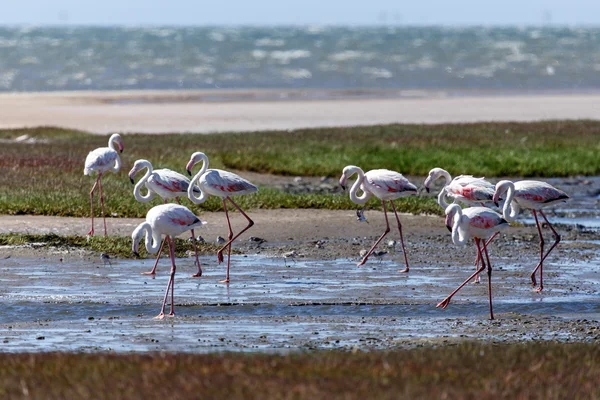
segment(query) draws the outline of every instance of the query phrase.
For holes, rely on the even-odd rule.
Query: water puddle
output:
[[[410,274],[400,274],[398,265],[391,261],[372,262],[358,269],[353,260],[298,260],[290,263],[278,258],[236,256],[232,262],[232,281],[228,286],[218,282],[224,276],[224,266],[214,263],[214,257],[202,259],[204,271],[202,279],[189,277],[194,270],[190,259],[179,259],[175,290],[176,317],[161,321],[151,318],[158,313],[168,278],[167,262],[161,262],[156,279],[140,273],[152,268],[153,260],[116,260],[111,266],[77,260],[50,264],[45,259],[9,259],[3,261],[0,277],[3,310],[0,314],[1,351],[143,351],[154,350],[204,352],[226,350],[257,351],[283,351],[287,349],[355,347],[364,348],[388,348],[407,342],[470,337],[543,339],[571,338],[576,335],[564,320],[579,318],[590,320],[600,317],[600,260],[594,258],[583,263],[572,262],[546,263],[551,283],[543,294],[532,292],[522,266],[511,264],[509,259],[497,259],[494,277],[494,310],[501,324],[488,320],[487,284],[467,284],[446,310],[435,308],[436,304],[459,284],[472,270],[472,266],[413,265]],[[523,321],[537,325],[534,335],[528,330],[522,331]]]

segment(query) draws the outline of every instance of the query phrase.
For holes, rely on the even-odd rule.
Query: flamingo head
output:
[[[109,138],[109,143],[115,143],[120,153],[122,153],[124,148],[123,140],[122,139],[120,135],[115,133],[116,134],[111,135],[110,140]]]
[[[133,231],[131,236],[132,240],[132,253],[136,258],[140,258],[139,251],[139,244],[144,233],[144,222],[137,227]]]
[[[339,181],[339,184],[344,192],[346,189],[346,183],[349,177],[353,175],[359,168],[354,166],[349,165],[344,168],[343,171],[342,175]]]
[[[447,175],[449,176],[448,172],[441,168],[434,168],[429,171],[429,172],[428,176],[425,181],[424,184],[425,189],[427,193],[430,193],[430,185],[440,177],[440,176]]]
[[[129,178],[131,183],[133,184],[135,183],[134,178],[135,175],[142,169],[147,165],[143,165],[145,164],[149,164],[149,161],[140,159],[135,161],[133,166],[128,175]]]
[[[191,155],[190,161],[187,163],[186,168],[187,173],[191,176],[192,174],[192,169],[194,165],[203,160],[207,163],[208,162],[208,158],[204,153],[200,152],[196,152]]]
[[[455,204],[451,204],[446,208],[445,213],[446,217],[445,221],[445,225],[450,232],[452,232],[453,222],[455,214],[461,209],[459,205]]]
[[[499,206],[499,202],[501,198],[501,197],[508,189],[512,182],[511,182],[507,180],[502,180],[497,183],[495,187],[495,191],[493,195],[492,200],[496,206]]]

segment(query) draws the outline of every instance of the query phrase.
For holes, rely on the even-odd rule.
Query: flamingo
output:
[[[217,169],[208,169],[209,161],[207,156],[201,152],[195,152],[186,166],[187,173],[191,176],[191,171],[195,164],[202,162],[202,166],[200,170],[191,180],[187,195],[191,201],[196,204],[202,204],[211,195],[216,196],[221,198],[225,212],[229,231],[228,240],[217,252],[217,256],[219,263],[223,262],[223,252],[226,247],[228,252],[226,275],[225,279],[219,282],[226,283],[230,283],[230,266],[231,246],[232,242],[248,229],[254,225],[253,220],[232,200],[231,196],[238,195],[243,195],[257,192],[258,188],[250,182],[233,173]],[[248,225],[234,236],[229,217],[226,201],[229,201],[248,221]],[[194,187],[197,184],[200,190],[200,195],[196,197]]]
[[[424,183],[427,192],[429,193],[431,184],[440,177],[444,177],[444,186],[438,196],[438,204],[445,210],[449,205],[444,198],[449,195],[455,203],[461,203],[468,206],[481,205],[483,206],[485,202],[491,202],[493,194],[495,189],[494,185],[483,178],[479,178],[468,175],[464,175],[456,176],[453,180],[446,170],[439,168],[434,168],[430,170],[427,178]]]
[[[441,168],[433,168],[430,171],[424,183],[424,187],[429,194],[430,190],[430,185],[440,177],[444,178],[444,186],[438,196],[438,203],[445,211],[450,204],[446,201],[446,196],[452,197],[454,203],[460,203],[466,206],[470,206],[479,205],[484,206],[486,202],[491,202],[493,194],[495,189],[494,185],[483,178],[477,178],[470,175],[463,175],[457,176],[453,179],[447,171]],[[476,254],[475,267],[478,268],[479,260],[479,253],[477,250]],[[492,235],[485,244],[487,247],[496,235]],[[474,283],[480,283],[479,275],[475,275]]]
[[[406,268],[400,272],[409,272],[409,265],[403,239],[402,226],[395,207],[393,201],[398,198],[411,194],[416,194],[418,188],[406,179],[403,175],[397,172],[384,169],[371,170],[365,173],[360,167],[349,165],[344,168],[342,176],[339,181],[340,186],[345,190],[347,179],[356,173],[359,176],[352,186],[349,193],[350,199],[357,204],[365,204],[373,194],[381,200],[386,224],[386,228],[384,232],[357,265],[358,266],[364,265],[376,247],[390,231],[389,221],[387,215],[386,201],[389,201],[396,217]],[[363,195],[357,196],[357,192],[359,188],[363,191]]]
[[[94,236],[94,211],[93,194],[97,187],[99,187],[102,211],[102,215],[104,222],[104,235],[107,236],[105,216],[104,201],[101,182],[102,174],[107,171],[118,172],[121,166],[121,161],[115,145],[121,154],[124,148],[122,139],[120,135],[115,133],[111,135],[108,141],[108,147],[101,147],[89,152],[85,160],[84,175],[90,175],[94,172],[98,173],[97,179],[90,192],[91,216],[91,228],[87,235]]]
[[[128,175],[132,184],[134,184],[134,178],[137,173],[145,168],[148,170],[135,186],[133,194],[136,200],[142,202],[148,202],[154,198],[157,193],[160,196],[166,205],[168,199],[174,198],[180,205],[179,196],[187,196],[187,191],[189,184],[189,179],[183,175],[169,169],[161,169],[153,170],[152,164],[147,160],[141,159],[136,160]],[[192,242],[194,247],[198,272],[191,277],[200,277],[202,274],[201,265],[198,258],[198,253],[196,245],[194,230],[192,228],[191,232]],[[141,273],[147,275],[155,275],[160,256],[164,244],[163,240],[155,264],[151,271]],[[141,189],[144,184],[148,190],[147,195],[142,195]]]
[[[492,199],[497,205],[501,195],[506,194],[505,203],[503,209],[504,218],[509,221],[513,221],[520,212],[522,208],[531,210],[535,220],[540,240],[540,261],[531,273],[531,279],[533,287],[537,285],[535,274],[539,268],[540,274],[540,286],[534,290],[538,292],[543,291],[543,262],[550,253],[558,244],[561,238],[543,212],[542,208],[554,205],[559,203],[566,202],[569,197],[566,193],[554,187],[547,183],[539,181],[528,180],[513,182],[506,180],[502,180],[496,184],[496,189]],[[538,219],[537,212],[543,217],[554,236],[555,240],[549,250],[544,255],[544,240]]]
[[[152,208],[147,212],[146,221],[137,226],[132,233],[132,250],[135,255],[139,257],[138,250],[140,241],[145,232],[145,245],[148,252],[152,254],[157,252],[163,246],[160,246],[162,235],[166,235],[165,240],[168,244],[172,266],[170,276],[162,306],[160,313],[156,318],[161,319],[165,317],[164,313],[169,291],[171,291],[171,304],[169,316],[174,316],[174,278],[176,269],[174,249],[175,249],[174,237],[186,231],[199,227],[204,224],[199,218],[186,207],[178,204],[162,204]]]
[[[486,207],[474,207],[463,209],[457,204],[451,204],[445,209],[446,219],[446,226],[451,227],[452,237],[453,243],[457,245],[465,245],[470,238],[474,239],[481,262],[481,267],[474,273],[470,276],[448,296],[435,306],[438,307],[446,308],[450,302],[451,298],[465,285],[486,268],[486,261],[487,259],[488,290],[490,313],[490,320],[494,319],[492,304],[491,275],[492,269],[485,240],[505,229],[509,227],[509,223],[498,213]],[[482,254],[485,253],[485,261]]]

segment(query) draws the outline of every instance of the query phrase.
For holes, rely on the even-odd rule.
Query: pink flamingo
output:
[[[153,170],[152,164],[148,160],[140,159],[135,162],[128,175],[132,184],[134,184],[134,178],[137,173],[146,167],[147,171],[134,187],[134,195],[135,199],[141,202],[149,202],[158,194],[166,205],[167,199],[175,199],[180,205],[179,196],[187,196],[187,190],[190,182],[188,178],[181,174],[169,169],[161,169]],[[200,277],[202,273],[201,265],[198,258],[198,253],[196,245],[194,230],[192,228],[191,232],[192,242],[194,246],[197,267],[199,271],[191,276],[195,277]],[[148,275],[154,275],[162,252],[163,247],[165,242],[163,240],[155,264],[151,271],[141,273]],[[147,195],[142,195],[141,190],[144,184],[148,190]]]
[[[349,193],[350,199],[357,204],[365,204],[373,194],[381,200],[386,224],[386,228],[384,232],[357,265],[358,266],[364,265],[377,246],[390,231],[389,221],[387,215],[386,201],[389,201],[396,217],[406,268],[400,272],[409,272],[409,265],[403,239],[402,226],[395,207],[393,201],[394,200],[409,194],[416,194],[417,190],[416,186],[408,181],[403,175],[397,172],[384,169],[371,170],[365,173],[360,167],[350,165],[345,167],[339,182],[340,185],[345,191],[347,179],[356,173],[359,176],[352,186]],[[362,190],[363,194],[359,196],[356,195],[359,188]]]
[[[429,194],[430,189],[430,185],[440,177],[444,178],[444,186],[438,196],[438,204],[445,210],[449,204],[445,199],[446,196],[452,197],[454,203],[461,203],[467,206],[484,205],[484,203],[492,201],[492,197],[495,189],[494,185],[483,178],[477,178],[470,175],[460,175],[452,179],[450,175],[446,170],[439,168],[431,169],[427,178],[423,184]]]
[[[513,221],[520,212],[522,208],[531,210],[535,220],[540,240],[540,261],[531,273],[531,279],[533,287],[537,284],[535,274],[539,268],[540,274],[540,286],[535,290],[540,293],[543,289],[543,262],[550,253],[558,244],[561,238],[543,212],[542,208],[554,205],[566,201],[569,197],[566,193],[544,182],[529,180],[514,182],[504,180],[497,183],[495,192],[492,200],[497,204],[501,196],[506,193],[505,203],[503,209],[504,218],[509,221]],[[555,240],[553,244],[548,251],[544,254],[544,240],[538,219],[537,212],[543,217],[554,236]]]
[[[430,185],[440,177],[444,178],[444,186],[438,196],[438,203],[445,211],[450,204],[446,201],[446,196],[450,197],[454,203],[459,203],[468,206],[474,206],[478,205],[485,206],[485,203],[491,202],[495,189],[494,185],[483,178],[477,178],[470,175],[463,175],[457,176],[453,179],[447,171],[441,168],[433,168],[430,171],[424,183],[427,192],[430,193]],[[479,261],[479,252],[476,251],[475,267],[478,269]],[[496,237],[496,233],[489,238],[485,244],[487,246]],[[474,279],[474,283],[479,283],[481,278],[477,274]]]
[[[500,214],[486,207],[474,207],[463,209],[457,204],[451,204],[445,209],[446,219],[446,226],[451,227],[452,238],[453,243],[457,245],[465,245],[470,238],[474,239],[481,262],[481,267],[474,273],[470,276],[449,295],[442,301],[435,306],[438,307],[446,308],[454,295],[465,285],[486,268],[486,259],[487,261],[488,287],[490,314],[490,319],[494,320],[492,305],[491,275],[492,269],[485,240],[505,229],[509,227],[508,223]],[[485,253],[485,261],[482,254]]]
[[[229,231],[228,240],[217,253],[219,263],[223,262],[223,252],[226,247],[228,250],[228,256],[226,274],[226,278],[219,282],[226,283],[230,283],[230,266],[231,246],[232,242],[248,229],[254,225],[253,221],[231,198],[231,196],[238,195],[243,195],[257,192],[258,188],[248,181],[233,173],[217,169],[208,169],[209,159],[203,152],[195,152],[186,166],[187,173],[191,175],[191,171],[195,164],[202,162],[202,166],[200,170],[191,180],[190,186],[188,188],[188,198],[196,204],[203,203],[211,195],[216,196],[221,198],[226,215]],[[248,221],[248,225],[234,236],[229,217],[226,201],[227,199]],[[195,184],[200,188],[200,195],[196,196]]]
[[[93,194],[97,187],[99,187],[102,212],[102,216],[104,221],[104,235],[107,235],[105,216],[104,201],[101,182],[102,174],[107,171],[118,172],[121,166],[120,157],[114,145],[118,146],[119,152],[122,152],[124,147],[122,139],[119,134],[112,134],[108,141],[108,147],[98,148],[88,153],[85,162],[84,175],[90,175],[94,172],[98,173],[97,179],[90,192],[91,216],[91,228],[87,235],[94,236],[94,209]]]
[[[145,245],[148,252],[152,254],[158,251],[163,246],[160,246],[162,235],[166,236],[165,240],[168,244],[172,266],[168,284],[160,313],[156,318],[161,319],[165,317],[164,313],[169,291],[171,292],[171,306],[169,316],[174,316],[174,278],[176,270],[175,259],[175,246],[174,237],[184,232],[204,224],[203,222],[186,207],[176,204],[164,204],[153,207],[149,210],[146,216],[146,221],[137,226],[132,233],[132,250],[135,255],[139,257],[138,250],[140,241],[145,231]]]

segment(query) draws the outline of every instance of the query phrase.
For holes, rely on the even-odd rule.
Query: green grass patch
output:
[[[132,194],[133,188],[126,175],[135,160],[141,158],[149,159],[156,168],[164,167],[183,172],[192,151],[202,151],[210,155],[211,167],[287,175],[327,176],[338,178],[344,166],[355,163],[364,169],[387,168],[409,175],[425,176],[432,167],[443,167],[453,174],[472,174],[480,176],[552,176],[597,175],[600,171],[597,155],[600,149],[600,121],[549,121],[533,123],[486,123],[430,125],[389,125],[364,127],[311,129],[294,131],[216,134],[124,135],[125,151],[122,156],[123,166],[119,174],[108,173],[104,180],[108,211],[119,217],[141,217],[153,205],[160,204],[157,198],[150,205],[136,202]],[[75,216],[89,215],[89,194],[94,178],[83,176],[83,163],[88,151],[106,145],[108,136],[96,136],[76,131],[54,128],[0,130],[0,133],[0,197],[0,213]],[[240,206],[247,208],[307,208],[350,209],[355,207],[346,196],[314,194],[292,195],[267,187],[262,187],[258,194],[239,198]],[[399,200],[400,211],[420,213],[440,213],[432,199]],[[221,203],[215,197],[199,208],[206,210],[221,210]],[[25,134],[34,140],[17,142],[12,140]]]
[[[5,234],[0,234],[0,246],[26,246],[34,244],[36,247],[82,249],[97,252],[102,252],[122,258],[136,258],[132,253],[132,239],[127,237],[109,236],[105,237],[100,235],[91,237],[85,236],[62,236],[54,234],[32,234],[9,233]],[[177,257],[184,257],[189,250],[193,250],[193,244],[186,238],[175,238],[175,251]],[[213,244],[205,243],[197,243],[199,253],[204,254],[214,254],[220,247]],[[142,239],[139,249],[139,253],[141,257],[148,256]],[[168,254],[165,247],[163,254]]]
[[[84,398],[121,399],[185,399],[189,398],[266,399],[444,399],[593,399],[599,396],[598,381],[600,374],[600,348],[592,344],[573,344],[545,343],[502,345],[465,343],[457,346],[390,351],[356,352],[324,351],[283,355],[232,353],[199,355],[191,354],[77,354],[60,353],[0,354],[0,398],[80,399]]]

